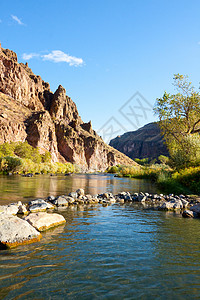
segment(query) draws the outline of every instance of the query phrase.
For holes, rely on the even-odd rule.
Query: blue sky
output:
[[[86,122],[92,120],[93,128],[99,132],[105,140],[113,137],[125,131],[130,131],[156,119],[151,110],[157,97],[162,97],[164,90],[173,91],[172,81],[174,73],[187,74],[195,86],[199,87],[200,75],[200,20],[199,16],[200,4],[198,0],[185,1],[144,0],[139,1],[133,0],[103,0],[99,1],[79,0],[36,1],[30,0],[12,0],[0,2],[0,39],[2,47],[14,50],[18,55],[18,62],[28,62],[34,73],[41,76],[44,80],[50,83],[51,88],[54,92],[60,83],[64,86],[68,95],[75,101],[82,119]]]

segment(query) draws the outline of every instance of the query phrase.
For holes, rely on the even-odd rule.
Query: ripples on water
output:
[[[20,200],[24,202],[28,201],[28,200],[40,197],[46,197],[50,195],[54,195],[55,196],[63,194],[67,194],[72,191],[75,191],[79,188],[83,188],[85,192],[93,195],[107,191],[111,192],[115,194],[122,191],[130,191],[135,192],[142,191],[157,192],[157,189],[149,182],[145,180],[134,179],[124,178],[117,178],[110,174],[101,174],[97,175],[89,174],[76,174],[72,176],[57,175],[59,176],[42,175],[38,175],[31,177],[23,177],[18,175],[14,176],[4,176],[0,175],[0,205],[14,201],[18,201]]]
[[[93,299],[97,298],[102,299],[191,299],[199,296],[200,288],[200,280],[199,244],[200,234],[198,228],[199,220],[182,219],[179,215],[168,214],[161,212],[140,209],[132,205],[120,206],[115,205],[104,208],[99,206],[85,211],[78,211],[67,210],[64,214],[67,224],[48,231],[43,234],[43,238],[40,243],[19,247],[10,251],[0,251],[0,294],[3,299]]]
[[[97,206],[80,210],[68,209],[62,212],[67,221],[66,226],[60,226],[44,233],[41,242],[6,251],[0,251],[0,299],[6,299],[195,299],[199,299],[200,289],[200,259],[199,245],[200,241],[199,220],[191,219],[183,219],[180,214],[165,213],[158,211],[144,210],[136,205],[114,205],[106,207]]]

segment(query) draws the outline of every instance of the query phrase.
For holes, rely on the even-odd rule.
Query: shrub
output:
[[[28,144],[27,140],[25,143],[21,142],[15,143],[14,148],[14,154],[18,156],[19,157],[27,159],[31,159],[33,162],[37,163],[41,163],[42,159],[42,157],[39,152],[38,148],[35,148]]]
[[[21,166],[22,162],[22,160],[20,158],[16,157],[8,156],[4,156],[6,157],[1,157],[0,160],[0,171],[4,173],[12,172],[16,172],[17,168],[17,167]]]
[[[10,143],[6,142],[6,143],[0,145],[0,156],[14,156],[14,151],[15,143]]]
[[[136,163],[137,162],[139,164],[145,166],[143,165],[148,165],[149,161],[149,158],[144,158],[142,159],[136,158],[134,159]]]
[[[74,165],[70,163],[67,163],[65,164],[66,168],[65,173],[74,173],[75,171],[75,166]]]
[[[43,163],[48,163],[46,162],[50,163],[51,161],[51,153],[47,151],[43,154],[41,154],[41,158]]]
[[[112,167],[108,167],[107,171],[108,173],[112,173],[113,174],[118,173],[119,169],[119,167],[117,166],[110,166]]]
[[[26,142],[14,142],[12,143],[5,143],[0,146],[0,172],[5,173],[12,172],[21,174],[22,173],[46,173],[44,174],[51,173],[67,173],[71,172],[71,173],[80,171],[80,168],[70,163],[51,163],[51,154],[47,151],[43,154],[39,154],[39,149],[33,147]]]

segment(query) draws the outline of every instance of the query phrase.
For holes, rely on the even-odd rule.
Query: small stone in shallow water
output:
[[[24,204],[20,204],[22,205],[19,205],[18,210],[18,214],[25,214],[23,215],[28,214],[28,212],[25,205]]]
[[[139,202],[145,202],[147,198],[147,197],[141,194],[139,194],[138,199]]]
[[[92,195],[88,194],[84,197],[86,197],[86,200],[91,200],[93,198]]]
[[[76,199],[78,196],[79,195],[75,192],[70,192],[68,195],[68,196]]]
[[[78,195],[79,196],[84,196],[85,192],[84,193],[84,189],[77,189],[76,192]]]
[[[109,199],[109,194],[107,193],[103,193],[102,196],[104,199]]]
[[[47,204],[43,203],[39,203],[41,204],[35,204],[28,207],[29,211],[33,213],[34,212],[39,212],[46,211],[47,207]]]
[[[184,212],[183,210],[182,216],[185,218],[192,218],[197,217],[197,214],[190,210],[185,210]]]
[[[183,204],[182,201],[174,198],[175,199],[173,199],[170,201],[166,201],[162,203],[158,206],[159,209],[164,210],[172,210],[181,209],[183,208]]]
[[[47,209],[53,209],[54,207],[53,205],[49,203],[42,199],[35,199],[37,200],[33,200],[29,202],[29,205],[28,210],[31,212],[36,212],[45,211]]]
[[[48,196],[47,200],[50,201],[51,201],[55,200],[55,196],[51,195],[49,196]]]
[[[84,205],[84,200],[78,199],[77,201],[79,205]]]
[[[52,202],[53,204],[59,207],[60,206],[66,206],[67,207],[69,203],[68,202],[64,196],[60,196],[58,197],[53,201]]]

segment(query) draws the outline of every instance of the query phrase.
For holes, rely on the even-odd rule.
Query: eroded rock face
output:
[[[40,152],[50,151],[52,155],[52,162],[70,162],[75,163],[81,167],[85,171],[91,170],[95,171],[99,170],[103,171],[108,167],[119,163],[129,165],[135,164],[133,161],[121,153],[105,144],[92,128],[91,122],[85,123],[81,120],[75,103],[66,94],[66,90],[60,85],[55,93],[51,93],[49,84],[43,81],[40,76],[36,76],[28,66],[28,64],[18,63],[16,54],[12,51],[8,49],[4,49],[0,47],[0,143],[15,141],[26,141],[33,146],[39,148]]]
[[[150,123],[135,131],[128,132],[111,140],[110,145],[123,153],[133,159],[138,158],[142,159],[143,158],[158,158],[159,155],[164,155],[168,156],[168,152],[166,147],[163,141],[159,127],[157,123]]]
[[[8,49],[4,49],[0,48],[0,91],[5,94],[13,98],[20,103],[33,110],[43,110],[45,105],[45,97],[44,92],[50,91],[49,84],[44,82],[41,77],[33,74],[29,67],[21,63],[20,65],[17,61],[17,55],[12,51]]]
[[[43,152],[47,151],[51,152],[52,160],[54,162],[59,161],[59,155],[57,145],[57,141],[55,131],[55,126],[48,111],[39,111],[41,112],[33,113],[30,118],[26,120],[27,122],[26,133],[27,131],[27,137],[26,139],[30,145],[34,147],[38,147],[40,149],[40,153],[45,153]]]

